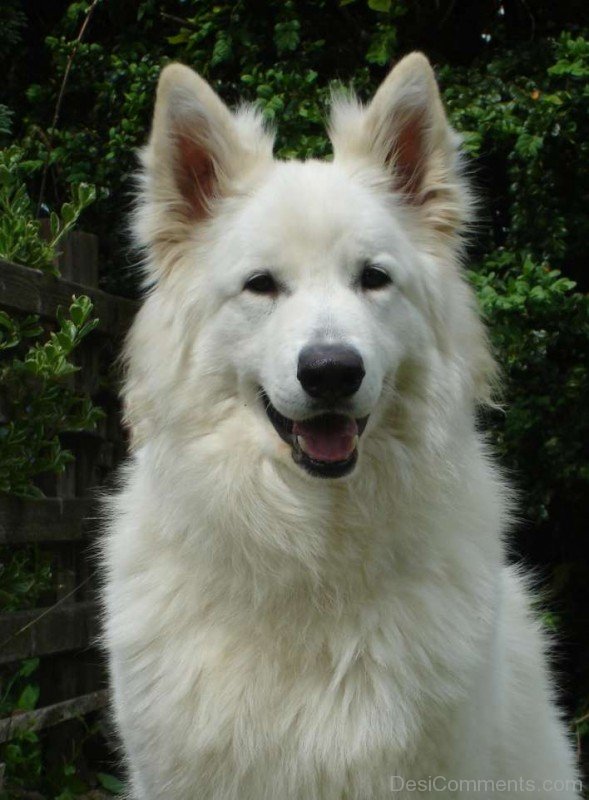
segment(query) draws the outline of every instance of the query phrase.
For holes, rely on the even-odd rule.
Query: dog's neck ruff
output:
[[[379,583],[390,581],[398,570],[423,570],[445,547],[439,521],[447,513],[446,498],[453,495],[468,483],[450,448],[436,457],[406,447],[392,437],[376,437],[366,445],[357,473],[344,481],[324,481],[298,472],[295,465],[275,462],[270,458],[240,458],[215,443],[214,433],[164,452],[157,442],[148,443],[136,456],[148,480],[157,518],[157,536],[182,550],[187,563],[193,563],[206,574],[216,575],[225,592],[222,602],[238,602],[244,608],[279,602],[290,593],[308,597],[309,606],[323,610],[341,603],[361,604],[369,593],[379,592]],[[189,457],[195,465],[194,472],[185,472]],[[472,448],[478,448],[473,435]]]

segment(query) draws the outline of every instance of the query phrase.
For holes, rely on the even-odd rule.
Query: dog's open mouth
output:
[[[293,460],[314,476],[330,478],[342,477],[352,471],[358,458],[358,441],[366,426],[368,417],[360,419],[337,413],[322,413],[309,419],[297,421],[289,419],[280,414],[263,392],[263,400],[268,418],[282,439],[292,446]]]

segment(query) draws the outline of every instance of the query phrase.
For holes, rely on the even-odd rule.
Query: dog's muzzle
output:
[[[337,478],[345,476],[353,470],[358,458],[358,441],[366,426],[369,417],[359,419],[339,413],[321,413],[304,420],[292,420],[282,415],[272,404],[263,390],[262,397],[267,415],[277,432],[285,442],[291,445],[293,460],[313,476],[328,478]]]

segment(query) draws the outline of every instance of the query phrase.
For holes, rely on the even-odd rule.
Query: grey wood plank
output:
[[[98,631],[96,602],[88,601],[67,603],[44,609],[36,609],[0,614],[0,664],[13,662],[21,659],[80,649],[90,646]]]
[[[40,500],[24,500],[19,498],[0,496],[0,543],[18,543],[64,541],[74,541],[83,539],[92,526],[92,520],[96,514],[96,508],[91,500],[78,498],[65,499],[61,498],[48,498]]]
[[[20,732],[30,730],[39,730],[57,725],[62,722],[82,716],[105,707],[108,701],[108,691],[104,690],[99,690],[58,703],[30,711],[19,713],[0,720],[0,743],[8,741]]]
[[[101,290],[55,277],[34,269],[16,264],[0,259],[0,307],[28,313],[38,314],[42,317],[55,319],[58,307],[68,308],[71,303],[72,295],[88,295],[94,303],[94,315],[99,318],[98,331],[112,338],[118,338],[126,332],[139,306],[136,301],[108,294]]]

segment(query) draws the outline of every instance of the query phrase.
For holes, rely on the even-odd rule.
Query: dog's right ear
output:
[[[451,245],[459,241],[457,235],[469,220],[472,208],[471,194],[463,177],[458,147],[459,141],[448,122],[432,67],[424,54],[414,52],[402,59],[391,71],[366,109],[353,99],[336,98],[332,111],[330,134],[334,148],[335,160],[349,164],[354,168],[369,164],[378,165],[385,177],[384,185],[402,203],[418,217],[421,233],[431,232],[438,244],[443,241]]]
[[[171,244],[186,242],[197,226],[210,216],[217,201],[240,191],[254,172],[272,160],[272,138],[264,129],[260,115],[251,108],[243,108],[233,114],[204,79],[189,68],[179,64],[171,64],[162,71],[159,82],[150,140],[142,155],[143,168],[140,201],[135,220],[135,230],[140,246],[156,247],[165,243],[168,252]]]

